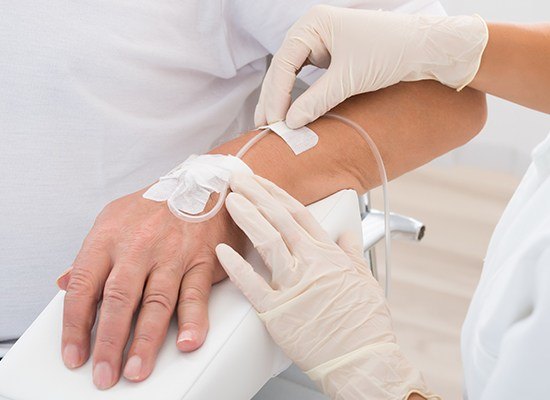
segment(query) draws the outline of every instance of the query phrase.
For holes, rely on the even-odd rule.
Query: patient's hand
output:
[[[241,248],[245,239],[224,209],[211,220],[198,224],[184,222],[172,215],[165,203],[158,203],[142,198],[143,190],[111,202],[102,210],[74,262],[69,278],[61,279],[59,284],[67,291],[64,303],[62,349],[64,362],[70,368],[81,366],[90,356],[90,334],[95,320],[98,301],[102,300],[93,355],[94,372],[93,381],[98,388],[105,389],[114,385],[120,378],[123,350],[128,340],[134,312],[138,311],[137,323],[123,375],[133,381],[143,380],[151,373],[159,350],[164,341],[172,314],[176,308],[179,328],[177,347],[182,351],[192,351],[203,345],[208,329],[207,305],[211,285],[225,278],[225,273],[219,264],[214,249],[219,242],[231,243]]]

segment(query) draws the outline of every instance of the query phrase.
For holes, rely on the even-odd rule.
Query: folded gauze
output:
[[[207,155],[192,155],[166,175],[161,177],[158,182],[149,188],[142,196],[147,199],[160,202],[167,201],[170,207],[188,214],[198,214],[203,212],[212,192],[221,193],[227,190],[230,179],[233,173],[243,173],[253,175],[252,171],[241,159],[231,155]]]

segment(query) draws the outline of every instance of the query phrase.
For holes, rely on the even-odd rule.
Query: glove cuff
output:
[[[383,343],[360,348],[350,353],[324,363],[306,372],[309,377],[332,399],[353,400],[362,400],[366,398],[383,399],[407,399],[411,394],[416,393],[421,395],[427,399],[441,399],[429,391],[419,370],[413,367],[401,352],[398,345],[394,343]]]
[[[480,37],[480,41],[478,42],[474,52],[475,57],[471,65],[470,72],[463,81],[461,85],[457,87],[457,91],[460,91],[471,83],[477,74],[481,65],[482,58],[489,39],[489,32],[487,24],[483,18],[479,14],[474,14],[472,17],[478,21],[474,22],[477,26],[477,32],[479,32]]]
[[[475,77],[479,69],[484,51],[488,42],[488,28],[484,20],[478,14],[470,16],[444,17],[416,15],[411,25],[411,44],[405,57],[408,61],[409,72],[401,80],[408,81],[415,81],[427,79],[436,80],[459,91],[468,85]]]

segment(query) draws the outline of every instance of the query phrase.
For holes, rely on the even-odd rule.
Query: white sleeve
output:
[[[509,328],[503,337],[497,363],[482,395],[482,400],[523,399],[530,399],[534,400],[550,398],[550,256],[550,248],[546,249],[538,259],[533,261],[537,263],[535,270],[527,269],[525,273],[536,272],[531,278],[533,283],[532,306],[523,318],[519,320]]]
[[[275,1],[269,0],[226,0],[223,7],[229,39],[235,63],[238,68],[260,58],[276,52],[280,46],[288,29],[313,6],[319,4],[325,4],[342,7],[362,9],[374,9],[393,10],[410,13],[420,12],[434,14],[444,14],[443,8],[439,0],[279,0]]]

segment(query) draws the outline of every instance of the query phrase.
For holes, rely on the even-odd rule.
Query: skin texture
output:
[[[98,301],[102,299],[93,357],[95,385],[101,389],[109,388],[119,380],[124,367],[124,376],[133,381],[142,381],[152,372],[158,351],[164,340],[171,315],[176,310],[181,341],[176,344],[181,351],[193,351],[203,344],[208,328],[207,304],[211,285],[226,277],[213,251],[218,243],[227,243],[237,250],[241,249],[245,238],[224,209],[213,219],[203,224],[190,224],[175,218],[164,204],[141,198],[145,189],[109,203],[97,218],[69,272],[57,281],[66,291],[63,323],[62,352],[66,367],[75,368],[83,364],[90,356],[90,332],[95,320]],[[379,147],[390,178],[394,178],[468,141],[479,132],[485,122],[485,100],[482,94],[470,89],[458,93],[435,82],[401,83],[375,93],[354,96],[333,110],[364,126]],[[252,148],[244,159],[256,174],[273,181],[303,203],[308,204],[344,188],[352,188],[361,193],[379,184],[376,164],[365,141],[354,131],[337,121],[322,118],[308,125],[321,137],[316,147],[298,156],[276,135],[269,135]],[[250,132],[215,149],[211,153],[234,154],[255,132]],[[122,352],[129,336],[132,317],[137,312],[137,325],[126,363],[122,358]]]
[[[546,113],[550,113],[550,23],[525,25],[498,23],[488,23],[489,40],[483,55],[479,71],[470,86],[476,89]]]

